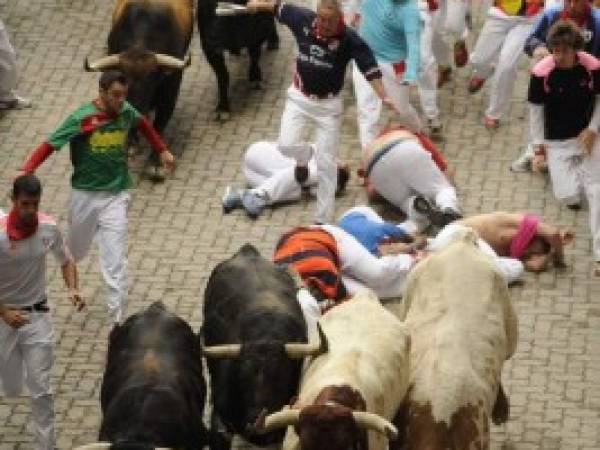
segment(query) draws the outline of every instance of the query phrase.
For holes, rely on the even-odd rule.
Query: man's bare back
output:
[[[492,212],[494,213],[482,214],[473,216],[460,220],[458,223],[472,228],[477,231],[481,238],[489,244],[499,256],[509,256],[511,242],[518,230],[521,222],[525,214],[500,212]]]

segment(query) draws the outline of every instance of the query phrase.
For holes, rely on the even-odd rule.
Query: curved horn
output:
[[[239,356],[241,349],[241,344],[225,344],[223,345],[207,346],[202,349],[202,354],[207,358],[235,358]]]
[[[105,442],[98,442],[96,443],[88,444],[78,447],[74,448],[74,450],[107,450],[111,448],[112,444],[113,443]],[[172,450],[171,448],[159,447],[158,447],[153,450]]]
[[[297,409],[292,409],[287,407],[279,411],[266,416],[263,423],[256,423],[256,430],[262,433],[267,433],[271,431],[289,426],[298,424],[301,410]]]
[[[328,352],[329,348],[328,340],[319,323],[317,323],[317,328],[319,336],[319,343],[289,343],[285,344],[285,348],[287,355],[291,358],[302,358],[308,356],[317,356],[322,354]]]
[[[112,443],[106,442],[96,442],[98,443],[94,443],[88,444],[74,448],[74,450],[105,450],[110,449]]]
[[[191,63],[191,53],[188,52],[183,60],[169,55],[157,53],[155,54],[156,60],[158,65],[177,70],[182,70],[188,67]]]
[[[116,67],[120,64],[120,55],[116,54],[112,54],[98,59],[91,63],[89,61],[87,57],[86,57],[84,65],[84,69],[89,72],[101,71]]]
[[[386,436],[390,440],[394,440],[397,438],[398,434],[397,428],[391,423],[389,421],[378,415],[373,413],[358,411],[353,411],[352,414],[355,422],[359,427],[376,431]]]

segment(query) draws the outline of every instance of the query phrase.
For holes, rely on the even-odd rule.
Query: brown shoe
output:
[[[440,88],[444,85],[451,80],[451,78],[452,68],[450,67],[439,66],[438,69],[438,76],[437,87]]]
[[[469,56],[465,41],[459,40],[454,43],[454,60],[456,67],[464,67],[468,61]]]

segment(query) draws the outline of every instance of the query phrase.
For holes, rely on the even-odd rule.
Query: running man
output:
[[[77,263],[89,253],[93,239],[97,238],[100,257],[100,268],[108,288],[108,312],[115,323],[121,322],[125,313],[127,289],[126,260],[127,238],[127,208],[130,200],[129,189],[132,183],[127,163],[127,137],[131,129],[136,128],[142,132],[159,155],[163,165],[173,171],[175,159],[148,120],[126,101],[128,85],[125,75],[116,69],[102,73],[99,82],[99,97],[83,105],[67,117],[65,121],[38,147],[30,155],[20,169],[27,173],[35,171],[49,155],[69,142],[73,169],[67,244]]]

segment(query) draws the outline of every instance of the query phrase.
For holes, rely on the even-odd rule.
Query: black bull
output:
[[[156,302],[145,311],[132,316],[121,326],[115,326],[110,335],[106,366],[101,389],[102,422],[99,437],[102,441],[124,446],[128,444],[144,444],[156,447],[168,447],[189,450],[199,450],[206,442],[207,433],[203,424],[203,411],[206,393],[206,387],[202,372],[201,351],[197,337],[187,323],[177,316],[167,311],[162,303]]]
[[[278,46],[278,38],[273,15],[268,13],[260,13],[242,14],[234,16],[217,16],[215,12],[217,5],[217,0],[198,0],[197,17],[198,27],[202,49],[217,78],[218,90],[217,118],[227,118],[230,108],[228,91],[229,87],[229,76],[223,52],[227,50],[236,54],[243,48],[247,48],[250,62],[248,78],[253,87],[258,88],[263,78],[259,64],[263,43],[268,41],[270,49]],[[232,4],[245,5],[248,0],[230,0]]]
[[[204,322],[202,334],[210,377],[213,412],[211,420],[211,450],[228,449],[231,445],[231,433],[239,434],[255,445],[268,445],[283,439],[283,431],[266,434],[259,434],[253,426],[262,414],[280,410],[297,393],[301,369],[302,357],[326,351],[326,342],[323,336],[319,343],[308,345],[306,325],[296,296],[297,286],[290,274],[284,269],[263,258],[253,246],[246,244],[231,258],[219,264],[213,271],[209,279],[204,298]],[[219,432],[226,431],[227,435]]]
[[[143,114],[154,112],[153,124],[158,133],[162,134],[172,115],[179,95],[182,78],[182,70],[190,63],[187,54],[193,31],[193,0],[117,0],[113,12],[112,26],[108,38],[108,55],[90,64],[86,61],[86,70],[105,70],[118,67],[125,72],[131,80],[127,100]]]

